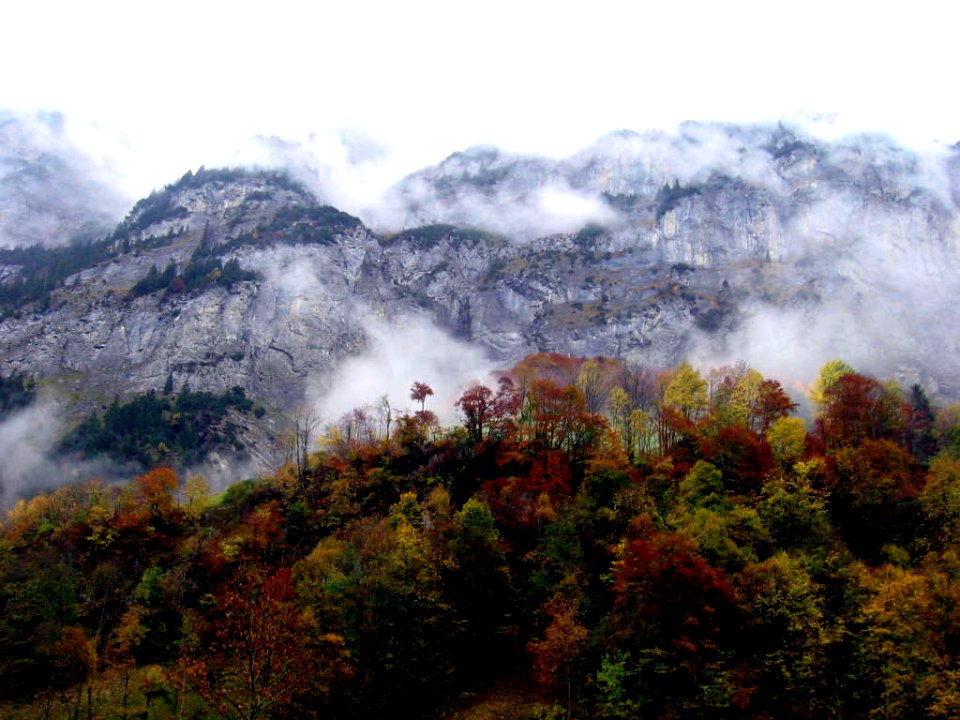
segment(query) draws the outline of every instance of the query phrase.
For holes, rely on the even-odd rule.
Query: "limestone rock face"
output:
[[[449,334],[478,346],[501,367],[540,350],[621,357],[630,362],[669,366],[683,358],[794,357],[816,362],[820,354],[843,357],[865,372],[920,382],[949,399],[960,398],[959,331],[953,307],[960,285],[956,149],[931,162],[874,137],[827,145],[782,128],[734,128],[690,125],[676,136],[615,134],[565,161],[517,157],[488,149],[466,151],[409,178],[392,190],[389,206],[403,210],[402,231],[372,231],[358,219],[325,206],[283,175],[250,171],[200,171],[139,202],[107,239],[111,255],[69,276],[45,303],[26,303],[0,322],[0,373],[26,372],[60,393],[67,414],[78,417],[119,397],[162,387],[169,377],[176,386],[218,392],[239,384],[268,410],[259,448],[266,447],[310,384],[327,382],[344,361],[368,349],[367,320],[425,316]],[[149,273],[172,265],[179,275],[211,256],[257,274],[252,278],[130,293]],[[583,211],[568,215],[572,230],[529,233],[550,206],[543,201],[558,198]],[[10,283],[22,269],[0,261],[0,283]]]

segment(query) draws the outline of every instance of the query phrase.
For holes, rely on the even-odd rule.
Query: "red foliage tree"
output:
[[[252,571],[220,594],[218,604],[221,615],[210,628],[212,639],[206,652],[195,644],[182,658],[183,668],[187,681],[222,717],[252,720],[274,716],[287,709],[301,696],[323,694],[330,677],[345,670],[341,653],[342,637],[319,634],[311,616],[300,610],[294,603],[294,590],[289,567],[267,575]]]
[[[614,608],[611,617],[615,647],[632,655],[634,665],[630,672],[637,684],[632,691],[650,703],[650,717],[685,717],[685,708],[703,706],[705,694],[730,693],[724,702],[734,702],[733,695],[739,688],[711,687],[722,675],[732,676],[737,669],[727,650],[735,645],[743,624],[743,617],[733,586],[723,572],[711,566],[698,554],[693,541],[677,534],[655,533],[650,536],[633,540],[616,566],[614,576]]]
[[[527,646],[537,681],[548,690],[566,687],[568,714],[572,703],[572,685],[578,670],[577,665],[588,644],[589,632],[578,620],[578,602],[559,594],[546,603],[545,610],[551,621],[544,630],[542,639],[529,642]]]
[[[774,459],[769,446],[765,440],[742,426],[734,425],[720,429],[713,438],[701,437],[699,445],[702,458],[715,465],[721,470],[732,491],[745,494],[759,491],[765,479],[774,466]]]
[[[577,380],[584,358],[572,356],[554,352],[541,352],[526,357],[510,371],[511,378],[517,382],[525,388],[537,380],[548,380],[560,386],[573,385]]]
[[[526,438],[536,447],[551,450],[561,449],[570,452],[581,450],[596,439],[596,434],[602,425],[602,420],[597,416],[587,413],[583,396],[579,389],[571,385],[562,387],[549,380],[535,380],[527,393],[523,414],[522,423],[526,432]]]
[[[482,441],[486,424],[490,421],[490,417],[493,411],[493,393],[491,389],[483,385],[476,385],[467,389],[457,401],[456,405],[464,415],[466,429],[473,442],[478,442]]]
[[[835,475],[835,483],[831,495],[831,511],[834,523],[843,535],[851,549],[860,554],[875,558],[885,544],[902,544],[914,522],[916,509],[910,501],[916,496],[922,480],[922,472],[917,462],[909,452],[889,440],[864,439],[858,445],[841,448],[829,456]]]
[[[478,384],[470,387],[461,395],[456,404],[464,418],[464,425],[472,442],[477,443],[482,442],[484,438],[492,435],[499,439],[515,439],[517,427],[516,420],[522,407],[524,398],[509,378],[504,376],[500,380],[495,394],[488,386]]]
[[[420,411],[423,412],[425,408],[426,397],[434,395],[433,389],[427,384],[418,381],[413,383],[410,393],[410,398],[416,402],[420,402]]]
[[[164,515],[174,506],[175,495],[178,485],[178,479],[175,471],[167,467],[162,467],[150,471],[144,475],[136,478],[135,482],[138,498],[142,503],[147,512],[151,515]]]
[[[516,474],[497,478],[484,484],[483,488],[491,508],[504,525],[520,528],[538,528],[546,521],[554,519],[558,508],[570,499],[572,474],[568,457],[561,451],[541,451],[528,460],[528,464],[517,468]],[[517,460],[515,455],[505,456],[506,460]]]
[[[821,434],[828,449],[854,445],[865,439],[887,439],[902,443],[909,415],[909,409],[876,380],[859,374],[851,373],[842,376],[824,392],[824,406],[820,421]]]
[[[788,416],[797,408],[797,404],[791,400],[778,381],[769,379],[761,382],[757,388],[757,393],[751,404],[748,419],[749,426],[752,431],[762,434],[766,432],[774,421],[782,417]]]

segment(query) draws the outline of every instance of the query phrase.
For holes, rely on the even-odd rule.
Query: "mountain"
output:
[[[675,134],[615,132],[565,161],[513,156],[486,147],[455,154],[437,166],[415,173],[392,190],[388,206],[403,225],[443,222],[490,227],[525,242],[518,255],[531,259],[553,250],[577,257],[600,272],[569,275],[549,268],[540,278],[549,312],[537,312],[537,325],[558,349],[589,353],[597,343],[607,352],[657,361],[691,353],[705,359],[741,357],[798,378],[820,358],[840,354],[878,374],[918,380],[953,398],[960,389],[955,361],[957,326],[949,300],[958,288],[957,200],[960,195],[960,153],[955,146],[933,156],[914,153],[883,137],[863,136],[828,143],[783,126],[731,126],[688,123]],[[574,327],[567,337],[553,330],[567,303],[604,303],[600,326]],[[565,230],[549,239],[533,232],[548,212]],[[672,303],[664,289],[681,293],[686,303]],[[704,339],[696,329],[723,330]],[[587,316],[574,307],[580,325]],[[636,287],[646,272],[651,282]]]
[[[281,172],[199,169],[137,203],[122,222],[98,240],[58,249],[0,251],[0,375],[33,377],[39,395],[66,431],[84,417],[141,393],[184,390],[224,393],[238,385],[263,413],[236,415],[243,455],[254,472],[283,460],[283,436],[296,407],[317,402],[321,414],[334,412],[331,394],[346,388],[346,408],[367,403],[384,370],[351,378],[358,360],[373,354],[382,365],[406,361],[414,380],[439,381],[421,374],[441,366],[461,383],[536,351],[620,357],[632,363],[664,366],[688,357],[708,364],[744,359],[789,381],[809,382],[825,359],[842,357],[862,371],[924,385],[935,397],[960,399],[959,333],[953,307],[960,285],[957,205],[960,194],[960,149],[946,147],[938,157],[920,156],[883,138],[861,137],[828,143],[784,127],[688,125],[673,134],[615,133],[566,160],[516,156],[489,148],[470,149],[402,180],[365,221],[324,204]],[[217,461],[227,463],[233,451],[226,447]]]

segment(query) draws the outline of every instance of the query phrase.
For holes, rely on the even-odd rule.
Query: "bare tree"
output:
[[[312,445],[315,432],[319,422],[319,416],[310,408],[302,406],[296,410],[294,417],[293,438],[294,461],[296,468],[298,481],[301,485],[305,483],[309,452]]]
[[[385,427],[385,435],[384,439],[389,443],[390,437],[391,424],[393,418],[392,409],[389,401],[389,397],[386,394],[381,397],[378,411],[381,421]]]

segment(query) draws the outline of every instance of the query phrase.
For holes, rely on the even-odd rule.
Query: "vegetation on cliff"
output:
[[[237,386],[221,394],[184,390],[178,393],[169,392],[161,394],[152,391],[123,403],[116,401],[101,415],[90,416],[68,433],[61,443],[61,450],[66,453],[77,452],[88,458],[104,455],[115,461],[132,461],[147,469],[162,464],[189,466],[203,461],[210,451],[220,446],[229,446],[236,450],[243,449],[238,439],[239,430],[229,417],[230,409],[246,414],[254,407],[242,387]],[[172,377],[168,382],[172,387]]]

